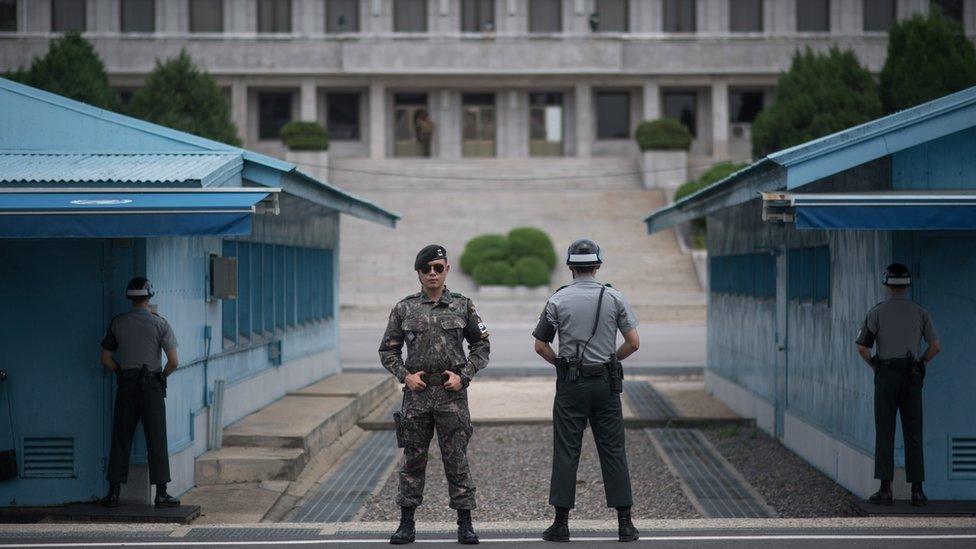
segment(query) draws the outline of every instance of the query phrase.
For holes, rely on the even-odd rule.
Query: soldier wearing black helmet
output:
[[[127,481],[133,436],[137,425],[141,419],[147,446],[150,480],[156,487],[154,503],[157,508],[177,507],[181,502],[167,493],[167,484],[170,480],[165,408],[165,379],[178,367],[177,340],[167,320],[150,311],[149,301],[154,295],[153,287],[146,278],[136,277],[127,284],[126,296],[132,303],[132,310],[113,318],[101,343],[101,362],[105,368],[117,374],[117,389],[114,408],[111,445],[107,476],[110,485],[108,493],[101,501],[103,505],[113,507],[119,504],[120,485]],[[163,352],[168,359],[164,368],[160,359]]]
[[[596,281],[595,274],[603,262],[599,246],[590,239],[579,239],[569,246],[566,262],[573,274],[573,282],[557,290],[549,299],[534,331],[535,351],[557,369],[557,386],[553,409],[554,449],[549,502],[555,509],[555,522],[542,535],[546,541],[569,541],[568,514],[575,504],[576,475],[580,456],[583,432],[589,422],[600,458],[608,507],[615,507],[618,513],[618,536],[620,541],[635,541],[640,536],[631,519],[632,495],[625,446],[625,439],[620,396],[623,374],[620,362],[638,349],[637,319],[623,295],[614,288]],[[616,333],[622,333],[625,341],[616,349]],[[558,354],[550,346],[558,332]]]
[[[876,433],[875,456],[875,477],[881,481],[880,489],[868,499],[874,504],[892,505],[893,460],[896,413],[900,413],[905,445],[906,479],[912,484],[911,499],[913,505],[924,506],[928,502],[922,488],[924,476],[922,425],[922,387],[926,365],[941,351],[938,336],[928,311],[909,299],[908,290],[911,280],[909,270],[903,264],[893,263],[884,270],[881,281],[887,288],[888,299],[878,304],[868,313],[856,339],[857,349],[862,358],[874,371],[874,402]],[[919,356],[919,343],[922,338],[929,346]],[[875,346],[877,351],[873,357],[870,349]]]

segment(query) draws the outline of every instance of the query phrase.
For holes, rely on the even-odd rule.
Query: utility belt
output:
[[[900,358],[884,359],[879,359],[878,364],[883,368],[899,371],[907,371],[911,368],[914,361],[909,360],[907,357],[898,357]]]
[[[458,375],[461,375],[459,369],[450,369],[439,372],[426,372],[421,374],[421,380],[428,386],[441,386],[449,380],[449,375],[445,372],[450,371]]]
[[[875,356],[874,360],[879,369],[883,369],[901,373],[907,374],[912,385],[919,384],[924,386],[924,379],[926,375],[926,364],[922,361],[916,359],[912,352],[908,352],[906,357],[899,357],[888,359],[881,359]]]
[[[163,397],[166,397],[167,380],[165,375],[161,371],[149,371],[147,364],[139,368],[121,368],[117,373],[117,385],[121,386],[125,382],[138,381],[140,391],[144,390],[147,382],[151,382],[154,380],[161,386]]]
[[[556,364],[557,374],[560,381],[576,382],[579,377],[602,377],[605,373],[609,373],[609,380],[612,392],[619,394],[623,391],[622,383],[624,377],[622,365],[613,353],[608,362],[595,364],[584,364],[576,357],[557,357]]]

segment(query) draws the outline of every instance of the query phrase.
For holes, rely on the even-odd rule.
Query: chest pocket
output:
[[[408,343],[412,343],[417,337],[421,335],[429,329],[429,320],[425,317],[416,317],[404,320],[401,326]]]
[[[440,327],[444,331],[460,339],[462,333],[462,329],[467,325],[464,319],[458,316],[450,315],[446,315],[436,319],[435,321]]]

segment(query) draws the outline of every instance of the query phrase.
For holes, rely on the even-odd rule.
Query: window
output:
[[[803,302],[820,303],[830,303],[830,282],[831,266],[830,251],[828,246],[790,249],[787,256],[789,277],[788,294],[789,299]]]
[[[12,32],[17,30],[17,0],[0,0],[0,32]]]
[[[597,139],[625,139],[630,137],[630,94],[625,92],[601,92],[596,94],[597,134]]]
[[[394,32],[427,32],[427,0],[394,0]]]
[[[725,256],[714,256],[710,258],[709,265],[710,272],[709,277],[710,289],[711,293],[736,295],[761,299],[775,299],[776,293],[776,263],[775,256],[765,253],[751,253]]]
[[[78,31],[82,32],[86,30],[86,4],[85,0],[52,0],[52,23],[51,27],[53,32],[65,32]]]
[[[491,32],[495,30],[495,9],[494,0],[462,0],[461,9],[462,32]]]
[[[797,30],[801,32],[829,32],[830,28],[830,0],[797,0],[797,18],[796,22]]]
[[[563,156],[563,95],[559,93],[529,93],[530,156]]]
[[[729,11],[730,9],[730,30],[733,32],[761,32],[763,29],[763,19],[762,0],[730,0]]]
[[[218,33],[223,31],[223,0],[190,0],[189,28],[190,32],[213,32]]]
[[[664,0],[663,9],[663,23],[665,32],[695,32],[696,28],[696,0]]]
[[[529,32],[536,33],[543,33],[560,32],[562,28],[561,0],[530,0],[529,7]]]
[[[155,30],[154,20],[155,12],[154,0],[122,0],[120,6],[120,27],[122,32],[140,32],[144,33],[151,32]]]
[[[495,95],[490,93],[463,93],[462,98],[462,155],[466,157],[495,157]]]
[[[332,33],[357,32],[360,30],[359,4],[358,0],[327,0],[326,9],[327,22],[326,27],[327,32]]]
[[[258,94],[258,137],[262,140],[272,140],[279,139],[281,128],[292,120],[293,92],[263,92]]]
[[[427,94],[421,93],[395,93],[394,98],[394,157],[430,157],[433,139],[434,123],[430,118],[427,103]]]
[[[686,126],[693,137],[697,137],[697,95],[693,92],[666,92],[662,94],[663,110],[664,117],[674,119],[679,121]]]
[[[931,0],[931,6],[939,8],[946,17],[961,24],[963,20],[964,9],[963,4],[964,4],[963,0]]]
[[[292,21],[291,20],[291,0],[258,0],[258,33],[287,33],[291,32]]]
[[[628,0],[596,0],[595,11],[591,14],[590,23],[591,29],[595,32],[627,32],[629,27],[628,22]]]
[[[863,31],[870,31],[885,32],[889,30],[895,19],[895,0],[863,0]]]
[[[360,127],[360,93],[328,93],[326,97],[327,107],[327,132],[330,140],[359,140],[361,136]]]
[[[764,95],[762,91],[734,90],[730,92],[730,122],[735,123],[752,123],[764,107]]]

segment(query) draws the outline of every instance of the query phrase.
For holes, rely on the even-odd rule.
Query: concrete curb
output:
[[[755,420],[746,418],[694,418],[683,417],[666,419],[624,418],[624,426],[629,429],[658,428],[704,428],[734,425],[748,427],[755,427]],[[475,426],[487,427],[510,426],[528,426],[551,425],[553,419],[549,418],[473,418],[471,423]],[[385,420],[381,421],[371,420],[369,421],[359,421],[358,426],[364,430],[394,430],[393,420]]]

